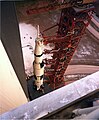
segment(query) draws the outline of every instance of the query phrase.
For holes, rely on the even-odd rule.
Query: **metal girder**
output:
[[[28,15],[30,15],[42,13],[51,11],[56,10],[67,8],[72,7],[76,5],[77,6],[85,4],[89,4],[94,2],[97,0],[34,0],[33,3],[33,5],[28,8],[26,12],[27,12]]]
[[[92,10],[92,8],[90,9],[85,10],[77,12],[72,8],[65,8],[67,9],[63,9],[61,13],[60,21],[58,25],[58,31],[56,36],[47,37],[43,37],[45,38],[45,44],[52,43],[54,43],[54,49],[50,50],[45,50],[44,54],[53,54],[52,57],[52,59],[45,59],[46,68],[45,70],[45,74],[50,80],[50,84],[53,89],[59,88],[60,87],[66,84],[63,77],[67,67],[78,45],[81,38],[84,33],[86,28],[89,24],[91,20]],[[53,81],[52,79],[53,77]]]

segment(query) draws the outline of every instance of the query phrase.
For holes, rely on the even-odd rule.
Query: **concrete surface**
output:
[[[99,90],[99,71],[95,73],[79,80],[70,84],[59,89],[47,94],[32,101],[26,104],[19,107],[8,112],[1,115],[0,118],[1,119],[15,119],[13,120],[20,119],[26,119],[24,120],[33,119],[37,119],[52,112],[53,111],[54,111],[74,101],[96,90]]]

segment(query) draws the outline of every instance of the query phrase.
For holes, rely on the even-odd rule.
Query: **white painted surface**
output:
[[[36,28],[31,25],[32,24],[20,23],[19,25],[21,40],[21,44],[23,53],[24,63],[25,68],[25,72],[27,76],[32,76],[33,74],[33,68],[34,54],[35,44],[35,40],[37,36],[37,32]]]
[[[20,84],[18,79],[11,64],[9,59],[3,46],[1,40],[0,41],[0,114],[1,114],[8,111],[21,105],[27,102],[27,99]]]

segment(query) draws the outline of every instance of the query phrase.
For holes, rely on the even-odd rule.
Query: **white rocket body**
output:
[[[35,49],[34,54],[35,58],[34,56],[34,61],[33,65],[34,71],[35,85],[37,86],[37,90],[40,90],[43,85],[43,81],[44,71],[43,55],[43,49],[42,51],[43,45],[43,38],[38,36],[35,42]]]

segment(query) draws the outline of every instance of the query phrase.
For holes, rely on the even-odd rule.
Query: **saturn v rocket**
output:
[[[43,47],[43,39],[40,35],[39,28],[39,24],[38,26],[37,33],[37,37],[35,41],[35,45],[34,56],[34,60],[33,64],[34,74],[35,83],[34,83],[37,89],[38,90],[42,90],[44,86],[43,85],[44,70],[43,54],[43,49],[42,51]]]

